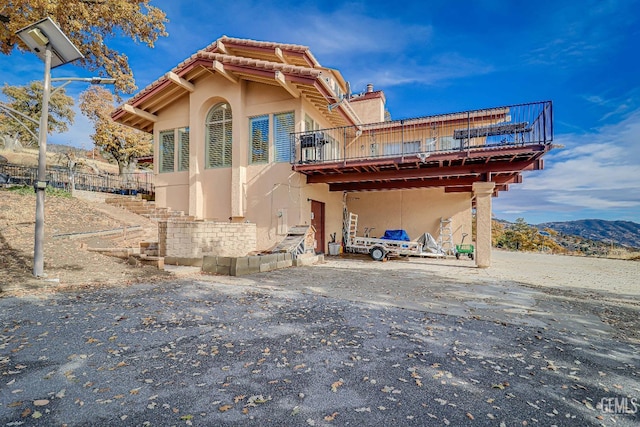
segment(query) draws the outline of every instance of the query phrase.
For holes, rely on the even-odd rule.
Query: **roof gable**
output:
[[[228,79],[231,85],[242,80],[254,81],[282,87],[294,97],[303,97],[323,114],[329,122],[336,126],[361,123],[359,119],[346,101],[333,110],[326,107],[339,100],[346,89],[346,83],[338,71],[322,67],[306,46],[233,38],[224,36],[195,53],[139,92],[125,104],[117,108],[112,115],[113,119],[126,125],[148,132],[152,131],[158,112],[182,96],[195,89],[195,84],[199,78],[214,72]]]

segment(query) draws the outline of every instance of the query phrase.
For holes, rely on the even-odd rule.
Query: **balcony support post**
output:
[[[480,268],[487,268],[491,266],[491,251],[492,247],[491,243],[492,213],[492,196],[495,186],[495,182],[476,182],[472,184],[474,196],[476,200],[476,243],[475,252],[476,266]]]

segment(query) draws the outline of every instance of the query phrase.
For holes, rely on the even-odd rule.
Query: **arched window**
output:
[[[232,165],[232,114],[230,105],[227,103],[221,103],[214,106],[209,112],[207,116],[205,125],[206,143],[206,155],[205,168],[227,167]]]

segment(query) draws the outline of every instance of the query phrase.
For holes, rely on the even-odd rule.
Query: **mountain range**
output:
[[[612,221],[596,219],[586,219],[582,220],[561,222],[548,222],[535,225],[533,226],[541,230],[548,228],[564,235],[578,236],[589,240],[615,244],[632,248],[640,248],[640,224],[630,221]]]

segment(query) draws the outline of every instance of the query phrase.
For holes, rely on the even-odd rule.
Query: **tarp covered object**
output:
[[[423,252],[438,254],[444,254],[442,247],[438,245],[436,241],[430,233],[425,233],[416,240],[423,245]]]
[[[381,238],[382,239],[393,240],[406,241],[410,241],[410,239],[408,235],[405,230],[399,229],[401,230],[386,230],[384,234]]]

